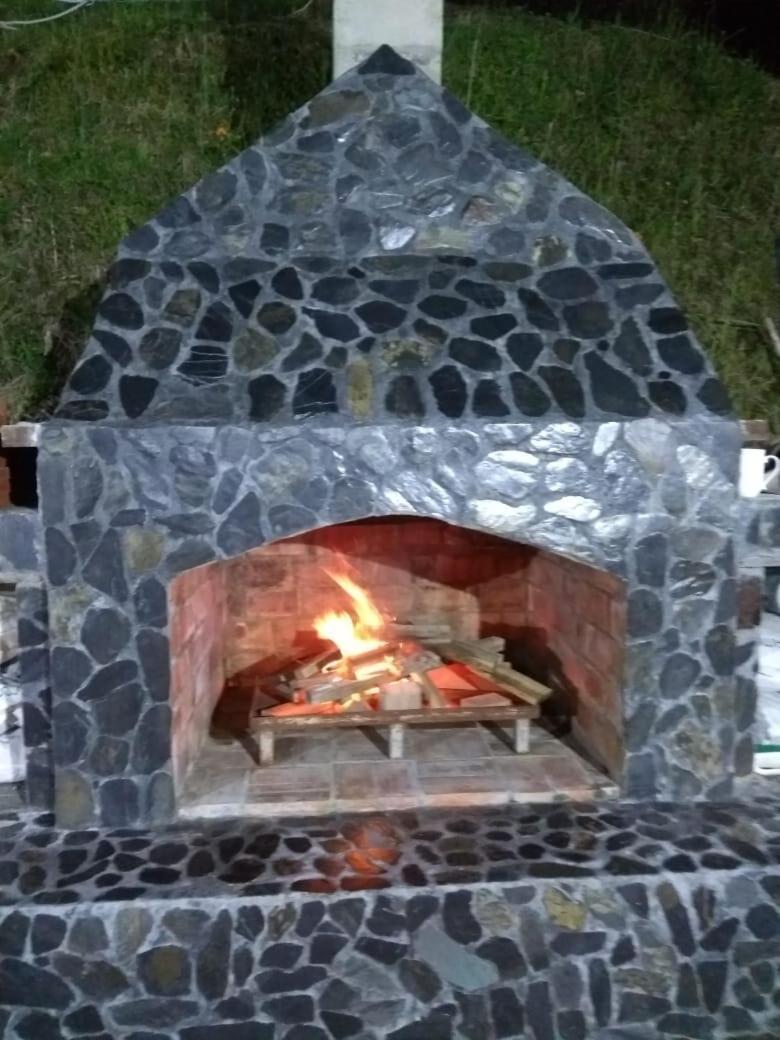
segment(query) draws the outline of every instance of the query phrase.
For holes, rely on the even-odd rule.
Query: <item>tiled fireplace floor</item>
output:
[[[417,807],[461,807],[515,803],[549,802],[559,798],[579,801],[616,797],[616,785],[540,726],[531,727],[530,752],[519,756],[513,752],[509,728],[489,724],[478,726],[415,727],[407,730],[405,758],[389,760],[385,734],[379,730],[334,730],[290,736],[276,741],[276,763],[271,767],[259,767],[254,742],[248,737],[222,741],[210,737],[192,768],[180,804],[180,815],[187,818],[238,816],[283,816],[354,811],[396,810]]]

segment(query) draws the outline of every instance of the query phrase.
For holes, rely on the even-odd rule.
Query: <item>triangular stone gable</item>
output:
[[[512,145],[394,50],[384,46],[359,67],[341,77],[271,133],[177,199],[121,243],[90,342],[64,393],[59,415],[64,418],[121,421],[295,421],[338,414],[352,421],[566,417],[571,419],[729,413],[726,396],[641,242],[616,218],[523,150]]]

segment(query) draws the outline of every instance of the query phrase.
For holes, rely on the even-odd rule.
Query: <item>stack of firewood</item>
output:
[[[279,702],[262,710],[263,715],[282,717],[339,714],[344,712],[433,710],[454,707],[493,707],[523,703],[536,706],[550,694],[550,688],[515,670],[505,659],[505,640],[499,636],[474,639],[455,638],[448,624],[422,621],[415,623],[389,623],[385,631],[386,641],[358,656],[344,659],[335,647],[294,665],[267,679],[262,686]]]

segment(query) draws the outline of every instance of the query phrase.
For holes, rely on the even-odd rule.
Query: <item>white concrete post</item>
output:
[[[363,60],[381,45],[388,44],[417,64],[435,81],[440,82],[443,35],[443,0],[333,0],[334,78]]]

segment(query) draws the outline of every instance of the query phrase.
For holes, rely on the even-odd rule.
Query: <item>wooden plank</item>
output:
[[[330,648],[319,653],[298,664],[292,671],[292,675],[295,680],[307,679],[322,673],[322,666],[339,656],[339,651],[335,648]]]
[[[442,708],[446,707],[446,702],[436,685],[430,677],[427,672],[412,673],[411,678],[422,686],[429,707],[438,708]]]
[[[522,683],[510,683],[497,676],[494,671],[483,670],[471,663],[470,667],[475,675],[491,685],[494,690],[507,694],[515,703],[518,698],[524,702],[533,705],[537,705],[541,699],[528,692]],[[460,699],[467,700],[467,696]]]
[[[514,669],[509,664],[492,669],[491,677],[500,679],[505,684],[513,687],[519,692],[524,692],[534,697],[536,702],[546,699],[552,692],[551,688]]]
[[[503,656],[506,648],[506,638],[498,636],[491,636],[478,639],[479,646],[486,650],[491,651]]]
[[[264,766],[273,765],[275,756],[275,736],[273,728],[268,727],[262,730],[259,734],[259,748],[260,764]]]
[[[551,688],[514,669],[494,654],[482,650],[467,641],[454,641],[448,644],[437,645],[436,650],[444,658],[453,661],[461,661],[473,669],[477,674],[491,679],[503,689],[508,689],[530,703],[537,704],[548,697],[552,692]]]
[[[386,672],[362,679],[334,681],[329,684],[327,675],[305,680],[295,684],[296,688],[306,690],[312,687],[331,685],[333,689],[333,695],[332,700],[342,700],[357,693],[362,693],[374,687],[397,680],[400,676],[395,672],[386,671]]]
[[[747,420],[742,418],[739,423],[743,441],[761,446],[769,444],[770,438],[770,432],[768,420],[757,419]]]
[[[394,656],[398,650],[398,644],[394,641],[388,641],[370,650],[365,651],[357,655],[344,658],[344,664],[353,670],[358,667],[364,665],[369,665],[375,662],[380,663],[388,656]]]
[[[404,750],[404,745],[405,725],[398,723],[390,724],[389,743],[389,757],[392,759],[398,759],[403,758]]]
[[[526,719],[516,719],[514,723],[514,750],[518,753],[528,753],[530,744],[530,722]]]
[[[30,422],[20,422],[15,424],[3,425],[0,429],[0,440],[3,448],[33,448],[38,446],[42,424]]]
[[[437,709],[413,709],[405,711],[362,711],[334,714],[284,717],[264,716],[255,716],[251,723],[254,730],[261,731],[267,728],[288,729],[307,729],[320,727],[345,728],[365,726],[374,727],[402,724],[408,725],[488,721],[503,722],[512,722],[518,719],[533,719],[539,717],[539,707],[527,705],[512,705],[514,706],[471,708],[456,707]]]
[[[451,627],[448,623],[423,620],[409,623],[393,622],[387,626],[388,633],[397,639],[413,639],[424,642],[433,640],[448,641],[453,635]]]

